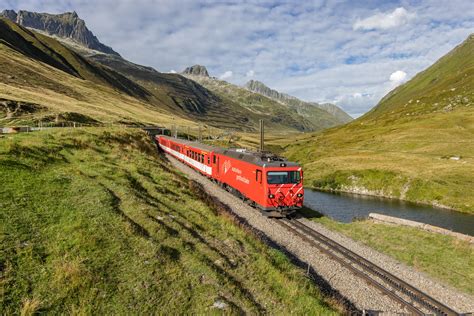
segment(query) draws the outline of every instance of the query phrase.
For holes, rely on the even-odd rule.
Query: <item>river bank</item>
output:
[[[364,195],[348,193],[322,191],[318,190],[315,191],[307,188],[305,191],[305,205],[337,221],[345,223],[368,218],[370,213],[377,213],[440,227],[451,231],[474,236],[474,215],[430,206],[396,199],[391,199],[370,195]]]
[[[424,201],[415,199],[415,200],[394,196],[390,194],[384,194],[383,190],[377,191],[369,190],[365,188],[361,187],[344,187],[344,185],[342,189],[335,189],[320,187],[308,187],[308,189],[316,191],[339,194],[338,193],[354,194],[355,195],[375,197],[379,198],[395,200],[397,201],[408,202],[425,206],[430,206],[447,210],[452,211],[463,213],[473,213],[469,211],[465,211],[433,201],[429,202]]]

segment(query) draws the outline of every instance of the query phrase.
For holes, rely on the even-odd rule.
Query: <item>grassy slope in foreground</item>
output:
[[[162,313],[210,313],[216,300],[227,303],[229,312],[266,313],[330,314],[335,312],[324,303],[318,290],[304,276],[304,272],[297,269],[279,252],[269,248],[243,231],[226,218],[217,215],[190,190],[186,179],[168,168],[168,163],[156,154],[155,148],[144,134],[138,130],[101,129],[71,130],[46,131],[0,138],[0,285],[0,314],[43,312],[54,313],[75,313],[124,314],[132,311],[139,314]]]
[[[286,153],[289,158],[302,162],[305,168],[307,185],[319,188],[385,196],[447,207],[466,212],[474,212],[474,35],[467,40],[432,66],[386,96],[376,108],[363,117],[347,125],[302,138],[287,148]]]
[[[474,247],[467,242],[451,237],[428,232],[414,228],[375,223],[368,220],[349,223],[339,223],[324,216],[313,220],[342,233],[400,261],[464,292],[474,295]],[[315,211],[305,213],[311,218]]]

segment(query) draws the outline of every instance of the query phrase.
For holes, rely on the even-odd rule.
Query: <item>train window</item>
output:
[[[262,183],[262,171],[260,170],[256,170],[256,179],[257,183]]]
[[[269,171],[271,172],[267,172],[267,180],[268,184],[293,184],[300,183],[301,178],[300,176],[300,172],[298,171]]]
[[[207,162],[209,166],[211,164],[211,160],[209,156],[208,158],[208,162]]]
[[[213,159],[213,163],[216,164],[216,157],[214,154]]]
[[[201,163],[204,163],[204,156],[205,155],[201,154]]]

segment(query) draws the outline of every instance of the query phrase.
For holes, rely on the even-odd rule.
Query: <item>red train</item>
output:
[[[303,186],[303,172],[301,167],[297,164],[271,154],[252,152],[240,149],[224,149],[199,143],[169,137],[158,134],[155,138],[159,147],[163,150],[217,183],[261,210],[263,214],[272,217],[282,217],[287,216],[303,206],[304,191]]]

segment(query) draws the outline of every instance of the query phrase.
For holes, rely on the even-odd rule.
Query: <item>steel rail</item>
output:
[[[458,313],[430,296],[385,270],[333,240],[309,227],[297,219],[291,220],[287,219],[283,219],[278,221],[298,235],[312,245],[316,247],[336,260],[358,275],[362,277],[401,304],[409,309],[413,314],[423,315],[423,312],[418,308],[414,306],[413,302],[408,302],[394,291],[399,291],[415,302],[438,315],[459,315]],[[354,263],[365,271],[382,280],[393,289],[390,289],[374,279],[352,265]],[[335,254],[341,254],[346,260]],[[328,248],[323,247],[324,244]]]
[[[345,267],[351,271],[351,272],[365,280],[370,284],[376,287],[385,294],[389,295],[393,299],[403,306],[407,307],[413,315],[425,315],[422,311],[415,307],[411,304],[383,285],[377,281],[353,266],[345,260],[338,256],[333,252],[322,246],[318,243],[311,239],[305,234],[302,233],[288,224],[286,219],[284,220],[275,220],[279,225],[292,232],[311,245],[319,249],[319,250],[338,262]]]
[[[439,315],[458,315],[458,313],[449,307],[394,275],[359,255],[333,240],[307,226],[299,220],[295,220],[298,226],[309,234],[314,238],[322,239],[326,244],[330,244],[334,248],[338,249],[339,252],[349,259],[358,263],[362,266],[382,279],[420,304]]]

